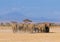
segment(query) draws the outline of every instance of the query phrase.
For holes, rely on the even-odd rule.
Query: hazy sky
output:
[[[32,19],[30,20],[37,21],[45,21],[58,22],[60,21],[59,18],[60,20],[60,0],[0,0],[0,21],[3,20],[1,21],[7,20],[11,21],[9,20],[15,20],[19,21],[25,18]]]

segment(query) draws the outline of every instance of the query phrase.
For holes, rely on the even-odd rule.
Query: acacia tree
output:
[[[26,19],[22,21],[26,23],[28,22],[32,22],[32,20]]]

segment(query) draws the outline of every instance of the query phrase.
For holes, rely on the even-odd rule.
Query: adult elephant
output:
[[[27,32],[28,27],[28,23],[24,23],[23,27],[23,31],[26,32]]]
[[[17,28],[19,31],[23,31],[23,28],[24,24],[23,23],[19,23],[17,26]]]
[[[12,24],[12,29],[14,33],[18,31],[17,26],[17,24]]]
[[[45,32],[45,24],[41,23],[42,24],[37,24],[38,32]]]
[[[37,32],[39,32],[40,27],[39,29],[38,24],[35,24],[33,29],[34,29],[35,34]]]
[[[50,27],[50,23],[45,23],[45,32],[48,33],[50,28],[48,27]]]
[[[45,32],[45,24],[41,23],[42,24],[29,24],[29,27],[28,27],[30,31],[37,33],[41,32]]]
[[[35,26],[34,28],[35,24],[33,23],[29,23],[28,26],[27,30],[31,33],[33,33]]]
[[[43,24],[39,24],[38,27],[38,28],[40,32],[44,32],[48,33],[50,28],[48,27],[50,27],[50,23],[41,23]]]
[[[19,23],[19,24],[14,23],[13,25],[12,23],[12,29],[14,33],[19,31],[23,31],[24,25],[23,23]]]

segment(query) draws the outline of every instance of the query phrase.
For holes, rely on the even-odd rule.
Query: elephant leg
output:
[[[49,28],[47,26],[46,30],[47,34],[49,32]]]
[[[36,32],[39,33],[39,29],[37,28],[36,27]]]
[[[26,32],[27,30],[25,27],[23,31]]]
[[[36,28],[34,28],[34,32],[36,33]]]
[[[28,32],[33,33],[33,30],[32,29]]]
[[[13,31],[14,33],[18,31],[17,30],[16,28],[13,28]]]
[[[34,28],[35,33],[40,31],[39,30],[38,28]]]
[[[44,29],[40,28],[40,32],[43,32],[43,30]]]
[[[38,32],[39,34],[39,30],[38,28]]]
[[[33,33],[34,29],[32,28],[28,28],[28,32]]]

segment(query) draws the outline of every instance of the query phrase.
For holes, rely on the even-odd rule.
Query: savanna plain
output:
[[[12,29],[4,29],[2,28],[2,29],[0,29],[0,42],[60,42],[60,27],[50,27],[50,32],[49,33],[29,33],[27,32],[27,33],[24,33],[24,32],[17,32],[17,33],[14,33],[12,32]],[[1,28],[1,27],[0,27]],[[4,27],[5,28],[5,27]]]

